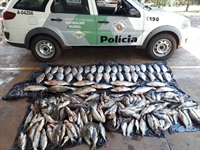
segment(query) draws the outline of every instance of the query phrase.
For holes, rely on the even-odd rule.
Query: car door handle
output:
[[[107,24],[110,23],[106,20],[102,21],[98,21],[97,23],[102,24],[103,23]]]
[[[64,21],[62,19],[58,18],[51,18],[51,21],[59,21],[57,22]]]

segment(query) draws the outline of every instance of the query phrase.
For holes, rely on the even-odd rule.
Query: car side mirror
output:
[[[130,8],[128,11],[127,16],[134,17],[140,17],[140,15],[139,11],[133,8]]]

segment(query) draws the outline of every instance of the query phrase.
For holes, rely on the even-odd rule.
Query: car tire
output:
[[[175,51],[177,47],[177,43],[175,38],[172,35],[168,34],[159,34],[157,35],[150,40],[146,48],[148,56],[149,56],[149,58],[156,60],[163,60],[167,59],[172,56]]]
[[[43,35],[39,35],[41,36],[36,36],[31,42],[31,51],[34,57],[40,61],[45,62],[50,62],[55,60],[61,55],[61,51],[62,51],[59,44],[58,43],[55,39],[49,36]]]

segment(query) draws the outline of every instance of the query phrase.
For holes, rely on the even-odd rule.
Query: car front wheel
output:
[[[51,37],[43,35],[39,36],[38,36],[33,39],[31,43],[31,51],[35,58],[39,60],[40,61],[46,62],[50,62],[53,61],[59,57],[61,53],[61,49],[57,41],[55,40]]]
[[[146,50],[147,48],[147,53],[150,58],[156,60],[163,60],[167,59],[172,56],[176,49],[177,45],[176,40],[172,35],[168,34],[160,34],[158,35],[157,35],[150,40],[148,44]]]

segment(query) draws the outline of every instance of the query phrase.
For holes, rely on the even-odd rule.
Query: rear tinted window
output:
[[[44,11],[45,9],[46,3],[47,5],[48,0],[20,0],[15,4],[14,8],[19,9],[27,10],[40,11]]]

